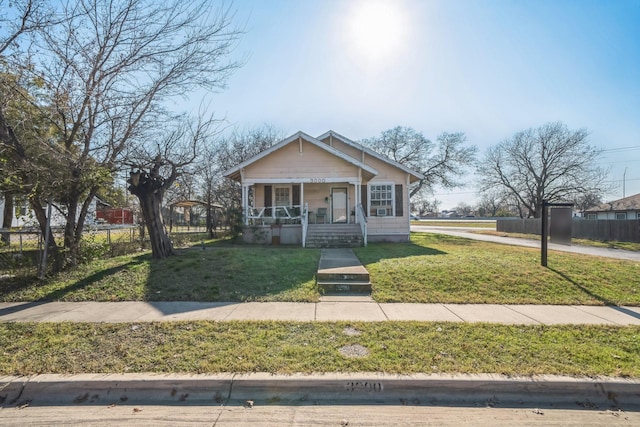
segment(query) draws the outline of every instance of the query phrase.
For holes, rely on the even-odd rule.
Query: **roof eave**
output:
[[[337,138],[348,145],[350,145],[354,148],[362,150],[367,154],[378,159],[396,167],[411,175],[414,179],[410,179],[411,183],[424,179],[424,175],[395,161],[384,156],[365,146],[347,138],[340,134],[332,130],[329,130],[316,139],[321,140],[327,137],[332,136]]]

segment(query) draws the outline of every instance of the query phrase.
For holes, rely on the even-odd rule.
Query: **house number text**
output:
[[[310,178],[309,181],[311,183],[325,183],[325,178]]]

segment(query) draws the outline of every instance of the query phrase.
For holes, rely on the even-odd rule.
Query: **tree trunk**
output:
[[[4,195],[4,207],[3,214],[4,212],[3,221],[1,228],[6,229],[12,228],[11,227],[13,217],[14,205],[14,198],[12,194],[5,192]],[[10,233],[2,233],[0,239],[3,244],[10,245]]]
[[[55,273],[60,271],[64,268],[65,262],[63,254],[60,251],[57,245],[51,228],[47,228],[47,219],[45,209],[40,202],[40,201],[35,198],[31,200],[31,205],[34,212],[42,233],[44,242],[47,231],[49,234],[48,259],[53,262],[48,262],[49,270]]]
[[[66,223],[64,233],[64,248],[66,249],[67,257],[67,262],[72,266],[76,266],[78,262],[79,242],[76,238],[76,224],[77,198],[71,197],[72,202],[67,205]]]
[[[149,235],[152,252],[152,257],[156,259],[163,259],[175,254],[173,247],[164,225],[161,210],[162,194],[158,191],[152,191],[148,192],[139,188],[134,194],[138,197],[143,216]]]

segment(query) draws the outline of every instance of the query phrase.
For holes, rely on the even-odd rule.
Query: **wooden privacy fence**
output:
[[[574,219],[572,222],[572,237],[582,239],[606,241],[635,242],[640,243],[640,220],[598,220]],[[541,234],[541,219],[498,219],[496,222],[496,230],[502,232],[510,233]]]

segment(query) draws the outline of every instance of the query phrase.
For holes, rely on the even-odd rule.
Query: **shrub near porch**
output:
[[[372,244],[364,248],[355,249],[356,254],[371,274],[374,299],[379,302],[452,303],[535,304],[577,304],[596,305],[611,304],[640,306],[640,263],[550,251],[549,256],[549,268],[540,267],[540,250],[470,240],[456,237],[424,233],[413,233],[410,242],[405,244]]]

